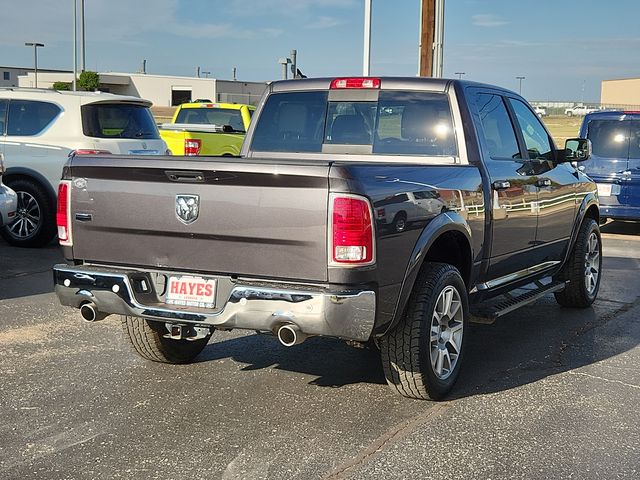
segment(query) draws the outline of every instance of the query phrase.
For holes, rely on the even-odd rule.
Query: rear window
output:
[[[11,100],[9,104],[7,120],[7,135],[16,136],[31,136],[40,134],[51,124],[61,111],[60,107],[52,103],[38,101],[16,100]]]
[[[588,125],[588,130],[587,137],[592,141],[593,154],[600,157],[611,158],[622,158],[627,159],[629,152],[629,123],[616,120],[592,120]]]
[[[370,146],[373,154],[452,156],[457,154],[451,110],[446,95],[438,93],[380,91],[378,101],[328,101],[328,93],[324,91],[273,94],[269,96],[257,124],[251,149],[256,151],[291,152],[322,152],[323,145],[359,145]]]
[[[150,139],[159,139],[159,133],[155,122],[148,107],[142,105],[128,104],[110,104],[100,103],[85,105],[81,107],[83,131],[85,136],[97,138]]]
[[[216,125],[221,126],[226,125],[230,125],[234,131],[245,132],[244,123],[241,115],[241,111],[237,109],[209,108],[182,108],[177,115],[175,123],[200,124]]]

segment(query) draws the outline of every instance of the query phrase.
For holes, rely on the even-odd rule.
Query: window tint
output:
[[[630,138],[629,159],[640,159],[640,121],[635,120],[629,122],[630,132]]]
[[[5,135],[6,117],[8,102],[7,100],[0,100],[0,135]]]
[[[154,120],[148,107],[142,105],[128,104],[108,104],[100,103],[81,106],[83,132],[85,136],[98,138],[156,139],[160,139],[159,134]]]
[[[376,106],[376,102],[330,102],[329,104],[325,130],[324,143],[329,144],[370,145],[372,142],[372,134],[374,129]]]
[[[61,110],[57,105],[48,102],[32,101],[12,100],[9,104],[7,126],[7,135],[20,136],[27,136],[36,135],[40,133],[54,120]]]
[[[378,116],[376,133],[373,146],[373,153],[384,154],[394,154],[440,156],[452,156],[457,154],[457,150],[450,107],[446,95],[435,93],[381,91],[379,97],[377,112]]]
[[[251,148],[255,151],[296,152],[321,152],[327,107],[327,91],[322,91],[309,92],[279,93],[270,95],[263,109],[254,134]]]
[[[511,104],[515,112],[517,120],[523,135],[530,159],[536,159],[553,160],[554,157],[549,136],[537,116],[528,107],[525,103],[515,99],[510,99]]]
[[[176,123],[205,124],[216,125],[221,126],[226,125],[230,125],[234,131],[245,132],[244,124],[242,118],[240,110],[236,109],[208,108],[185,108],[180,110],[176,119]]]
[[[521,158],[515,132],[507,111],[501,96],[497,95],[480,93],[477,96],[476,102],[484,132],[484,134],[490,157],[508,159]]]
[[[588,125],[587,138],[592,141],[593,154],[600,157],[613,158],[627,158],[630,151],[630,124],[633,122],[626,122],[615,120],[591,120]]]

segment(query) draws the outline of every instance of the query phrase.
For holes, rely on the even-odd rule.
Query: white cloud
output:
[[[510,22],[506,20],[502,17],[498,15],[492,14],[477,14],[472,16],[472,21],[473,25],[483,27],[488,27],[488,28],[504,26],[509,24]]]
[[[337,18],[328,16],[319,16],[312,21],[306,25],[306,28],[313,29],[328,29],[343,24],[344,22]]]

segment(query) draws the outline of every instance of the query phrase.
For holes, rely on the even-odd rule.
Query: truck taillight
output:
[[[332,89],[379,89],[381,84],[380,78],[364,77],[352,77],[350,78],[337,78],[332,81],[330,87]]]
[[[72,152],[76,155],[90,155],[107,154],[111,154],[111,152],[107,150],[97,149],[78,149]]]
[[[58,194],[56,220],[58,232],[58,237],[60,245],[65,246],[72,246],[71,218],[70,211],[71,182],[67,180],[62,180],[59,185]]]
[[[200,139],[185,139],[184,148],[184,156],[199,156],[201,148],[201,143],[202,143]]]
[[[371,207],[367,199],[358,196],[337,194],[332,196],[330,213],[331,227],[330,237],[331,245],[331,263],[336,264],[359,265],[370,264],[374,262],[374,233]]]

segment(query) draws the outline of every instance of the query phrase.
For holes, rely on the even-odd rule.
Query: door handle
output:
[[[511,187],[511,185],[509,181],[494,181],[492,185],[495,190],[498,190],[507,189]]]
[[[204,175],[202,172],[194,171],[165,171],[165,173],[170,180],[176,182],[196,183],[200,183],[204,182]]]
[[[539,187],[548,187],[552,186],[552,183],[550,179],[546,178],[542,178],[537,180],[536,185]]]

